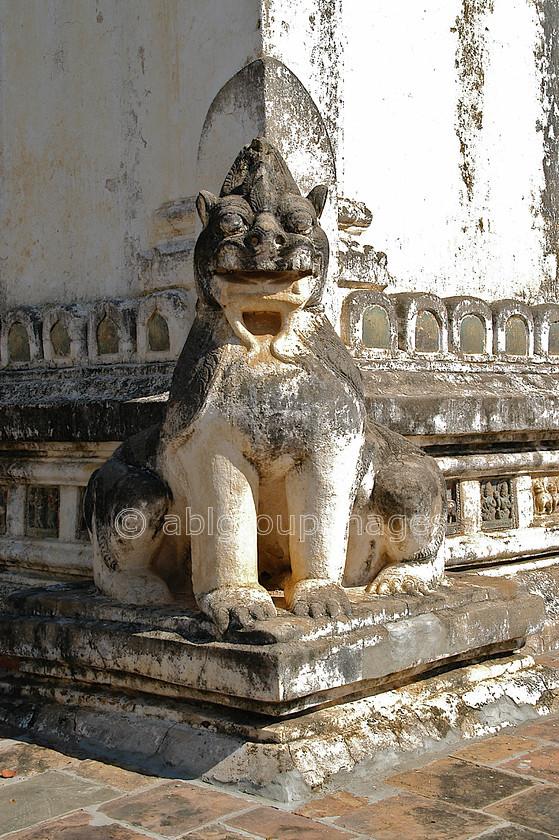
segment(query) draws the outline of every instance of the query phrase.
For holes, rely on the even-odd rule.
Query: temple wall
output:
[[[18,3],[1,2],[0,105],[2,136],[0,218],[0,305],[42,304],[127,296],[175,285],[188,286],[192,269],[160,282],[139,275],[138,259],[156,244],[194,236],[195,221],[192,203],[170,217],[160,208],[196,194],[210,170],[218,187],[230,164],[230,155],[208,150],[200,168],[199,147],[207,115],[219,91],[246,65],[262,55],[281,61],[307,90],[323,120],[332,148],[339,195],[363,201],[373,212],[373,224],[361,240],[388,255],[391,292],[425,290],[441,295],[472,294],[487,298],[514,297],[534,303],[557,299],[557,59],[554,34],[559,13],[551,0],[433,0],[421,6],[411,0],[364,5],[356,0],[281,0],[209,0],[90,4],[82,0]],[[264,126],[283,136],[283,150],[296,176],[304,179],[307,163],[298,159],[297,133],[315,128],[282,120],[281,92],[263,84]],[[257,122],[249,114],[255,103],[239,101],[236,121],[241,142],[250,141]]]
[[[355,0],[137,0],[133,3],[78,0],[0,0],[0,439],[0,563],[68,566],[58,543],[84,543],[79,504],[89,473],[116,443],[162,419],[173,368],[194,317],[193,248],[198,229],[194,199],[200,188],[218,191],[240,147],[262,133],[281,151],[303,193],[322,181],[330,187],[321,221],[332,247],[326,309],[361,370],[371,419],[415,439],[439,458],[448,481],[452,563],[471,562],[470,534],[482,560],[513,554],[556,551],[559,515],[558,276],[559,56],[556,45],[559,16],[555,0],[443,0],[360,3]],[[496,530],[517,534],[506,549],[483,520],[483,504],[497,486],[510,503]],[[45,514],[39,531],[27,520],[34,506]],[[78,565],[65,571],[81,573],[90,559],[83,544]],[[476,446],[494,454],[494,461],[470,457]],[[66,526],[55,534],[54,521],[61,511]]]
[[[139,289],[137,254],[159,238],[152,215],[163,203],[196,192],[196,158],[200,134],[210,101],[227,79],[259,53],[258,0],[181,0],[118,2],[111,0],[50,0],[46,2],[4,0],[0,5],[0,113],[2,141],[0,211],[0,305],[66,302],[110,296],[133,296]]]
[[[460,294],[518,298],[533,302],[557,298],[557,274],[555,113],[557,62],[555,42],[558,18],[556,4],[523,0],[432,0],[427,4],[382,0],[368,6],[350,0],[343,5],[347,45],[345,60],[345,194],[363,200],[373,212],[373,225],[363,238],[388,254],[393,291],[424,289],[443,295]]]

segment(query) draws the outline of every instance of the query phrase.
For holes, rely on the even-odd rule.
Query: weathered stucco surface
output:
[[[348,46],[345,57],[345,195],[362,199],[373,210],[373,225],[362,237],[387,253],[395,291],[423,288],[441,295],[469,294],[542,300],[556,294],[557,143],[553,126],[557,91],[556,3],[524,0],[433,0],[421,5],[408,0],[395,4],[384,0],[367,7],[350,0],[343,7]]]
[[[145,0],[127,3],[54,0],[44,3],[3,1],[0,5],[0,114],[2,134],[0,217],[0,302],[35,303],[134,295],[138,290],[137,255],[150,241],[151,214],[166,201],[196,192],[196,157],[199,137],[209,103],[222,84],[260,51],[258,0],[166,0],[160,4]]]
[[[204,143],[203,130],[216,96],[241,69],[262,56],[278,60],[308,92],[326,128],[340,195],[364,201],[375,217],[362,242],[389,254],[392,292],[422,287],[441,295],[464,293],[541,300],[557,295],[557,105],[558,93],[557,8],[553,0],[431,0],[421,6],[411,0],[364,5],[356,0],[208,0],[121,3],[50,0],[44,4],[0,2],[1,44],[2,196],[0,200],[0,305],[123,296],[174,284],[172,279],[138,278],[138,254],[177,233],[158,209],[181,196],[194,196],[210,165],[218,182],[228,169],[228,150],[221,161]],[[245,89],[233,110],[219,113],[241,133],[230,140],[236,148],[256,135],[254,121],[275,129],[273,139],[299,177],[294,128],[313,141],[318,121],[303,117],[295,126],[290,118],[297,101],[263,75],[250,97]],[[206,155],[206,167],[197,164],[199,145]],[[186,227],[195,223],[189,210]]]

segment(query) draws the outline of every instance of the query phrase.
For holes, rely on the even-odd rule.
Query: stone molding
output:
[[[378,290],[365,288],[350,290],[343,302],[341,316],[341,336],[356,358],[375,359],[459,360],[484,363],[502,361],[518,366],[526,363],[559,360],[559,354],[548,351],[552,326],[559,323],[559,304],[546,303],[529,306],[519,301],[503,300],[489,303],[472,296],[455,296],[444,298],[423,292],[388,294]],[[31,369],[49,366],[77,366],[168,361],[178,358],[194,316],[194,294],[184,289],[170,289],[152,293],[137,299],[115,299],[57,306],[15,307],[0,316],[0,368]],[[363,316],[371,305],[385,310],[388,324],[388,339],[384,347],[369,347],[363,341]],[[422,312],[432,313],[440,331],[439,352],[419,351],[416,340],[416,321]],[[461,350],[461,324],[465,316],[476,316],[483,323],[485,352],[471,354]],[[168,350],[150,350],[147,334],[148,321],[156,311],[167,321],[170,342]],[[104,317],[110,318],[118,328],[119,352],[103,354],[99,352],[96,331]],[[27,333],[29,345],[29,362],[10,359],[8,340],[10,330],[14,324],[21,324]],[[525,355],[506,353],[507,322],[518,317],[525,327],[527,351]],[[71,353],[64,357],[56,356],[49,333],[58,321],[69,333]]]
[[[447,487],[454,488],[455,516],[450,518],[447,533],[447,567],[491,564],[518,556],[528,556],[559,551],[559,532],[556,527],[559,514],[559,467],[559,450],[440,456],[436,459],[447,480]],[[91,546],[86,535],[80,531],[80,488],[84,488],[91,474],[116,447],[116,443],[78,444],[18,444],[17,458],[9,444],[0,453],[1,521],[6,524],[0,531],[0,562],[9,568],[29,569],[90,577],[92,568]],[[59,487],[61,513],[59,538],[33,537],[26,533],[25,514],[28,487]],[[495,525],[488,527],[482,511],[482,485],[490,482],[497,487],[505,481],[510,482],[511,517],[495,519]]]
[[[51,366],[64,367],[175,360],[179,355],[194,317],[194,297],[182,288],[151,293],[139,299],[115,299],[76,304],[38,307],[19,307],[9,310],[0,316],[0,368],[32,369]],[[156,311],[166,320],[170,341],[169,351],[150,351],[147,335],[147,323]],[[25,329],[29,346],[29,361],[19,361],[10,357],[8,337],[13,325],[21,325]],[[97,329],[105,317],[115,324],[118,340],[118,352],[102,353],[98,345]],[[62,356],[57,355],[51,337],[51,331],[58,321],[67,332],[70,340],[70,351]]]
[[[353,290],[344,300],[341,317],[342,336],[356,357],[368,358],[411,357],[417,358],[477,360],[482,361],[505,360],[513,365],[532,360],[554,361],[559,356],[549,352],[550,327],[559,321],[559,305],[551,303],[540,304],[531,307],[519,301],[503,300],[490,303],[471,296],[454,296],[442,299],[432,294],[416,292],[387,295],[381,291]],[[363,341],[362,325],[364,312],[371,305],[384,307],[391,326],[390,339],[385,348],[367,347]],[[417,318],[424,311],[434,315],[440,331],[438,352],[426,352],[418,349],[416,341]],[[464,318],[470,315],[480,318],[484,332],[484,352],[476,353],[464,352],[461,347],[461,325]],[[507,353],[506,331],[508,322],[515,317],[520,319],[525,326],[527,351],[525,355]]]

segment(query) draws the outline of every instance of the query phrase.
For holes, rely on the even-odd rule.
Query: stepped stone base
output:
[[[449,573],[447,584],[433,595],[390,598],[349,591],[355,608],[350,620],[297,619],[281,611],[278,620],[266,622],[252,631],[217,639],[212,625],[194,609],[133,609],[96,594],[90,582],[37,586],[14,578],[1,582],[0,653],[0,721],[50,741],[173,776],[200,776],[284,801],[303,796],[332,777],[365,761],[380,765],[393,760],[395,752],[428,749],[434,743],[484,734],[559,709],[559,671],[530,656],[555,645],[559,599],[559,564],[548,560],[478,572]]]
[[[359,768],[372,774],[396,766],[401,754],[417,754],[497,731],[559,710],[559,669],[536,663],[532,656],[519,654],[454,669],[406,686],[280,721],[235,710],[227,712],[214,706],[89,687],[65,681],[0,672],[0,721],[43,743],[76,753],[112,760],[128,768],[140,768],[170,778],[199,778],[284,802],[304,798],[327,783],[336,784],[336,775]]]

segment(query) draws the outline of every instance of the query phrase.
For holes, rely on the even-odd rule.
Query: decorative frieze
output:
[[[447,479],[447,563],[449,567],[498,563],[504,558],[559,552],[559,449],[512,453],[475,453],[436,457]],[[16,471],[10,449],[0,458],[0,562],[9,566],[51,570],[74,574],[89,575],[91,568],[91,546],[83,515],[84,485],[91,473],[114,448],[115,443],[91,445],[85,453],[80,445],[58,444],[40,457],[31,443],[27,458],[20,449]]]
[[[460,359],[471,363],[492,361],[517,365],[533,361],[555,361],[559,355],[559,304],[546,303],[531,307],[519,301],[503,300],[489,304],[478,298],[457,296],[441,299],[435,295],[418,292],[388,295],[368,282],[367,288],[353,288],[343,300],[341,316],[341,336],[356,357],[378,359],[396,357],[445,360]],[[51,307],[19,307],[0,315],[0,367],[28,367],[147,362],[177,359],[194,317],[195,299],[192,291],[178,288],[153,293],[138,299],[108,300]]]
[[[413,293],[401,293],[389,295],[376,291],[374,303],[365,295],[372,295],[369,291],[355,290],[345,299],[341,318],[343,338],[357,357],[403,355],[409,357],[424,358],[430,356],[456,358],[471,362],[492,360],[516,364],[545,360],[554,361],[559,352],[559,304],[546,304],[530,307],[520,301],[502,300],[489,304],[480,299],[467,296],[456,296],[442,299],[433,294]],[[387,318],[392,328],[390,311],[396,309],[397,351],[386,340],[384,323]],[[378,307],[384,309],[385,317]]]

